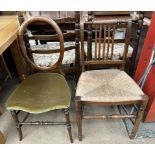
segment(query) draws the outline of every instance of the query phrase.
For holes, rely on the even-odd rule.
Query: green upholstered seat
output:
[[[31,113],[39,113],[46,112],[51,110],[58,109],[68,108],[70,104],[70,90],[66,81],[64,77],[61,75],[57,73],[38,73],[29,76],[20,84],[10,96],[7,101],[6,106],[7,104],[7,109],[12,110],[20,110]]]

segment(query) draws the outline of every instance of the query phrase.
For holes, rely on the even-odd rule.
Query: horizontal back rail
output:
[[[48,41],[51,40],[49,41],[58,40],[58,35],[56,34],[52,34],[54,35],[28,35],[28,39],[33,40],[46,40]],[[63,37],[66,38],[71,37],[75,37],[75,32],[70,32],[68,33],[63,33]]]
[[[59,53],[60,51],[60,47],[59,49],[55,49],[41,50],[33,50],[29,49],[30,52],[33,53],[42,54],[46,54]],[[68,51],[76,48],[74,47],[76,46],[70,46],[68,47],[64,47],[64,51]]]

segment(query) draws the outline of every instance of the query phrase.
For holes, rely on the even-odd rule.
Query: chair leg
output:
[[[82,72],[78,71],[75,73],[75,80],[76,84],[77,84],[81,73]]]
[[[21,125],[19,125],[19,121],[17,116],[16,111],[11,111],[11,114],[13,118],[16,125],[16,128],[19,134],[19,139],[21,142],[22,138],[22,134]]]
[[[69,133],[70,142],[73,143],[72,133],[71,130],[71,126],[69,114],[69,110],[68,109],[64,109],[64,112],[67,125],[68,135]]]
[[[143,117],[145,108],[146,108],[147,102],[148,101],[143,101],[143,102],[140,106],[138,111],[137,114],[134,125],[132,131],[129,136],[131,138],[129,139],[134,139],[138,130]]]
[[[76,102],[76,115],[77,123],[78,131],[78,135],[79,141],[82,141],[82,117],[81,110],[81,106],[80,102]]]

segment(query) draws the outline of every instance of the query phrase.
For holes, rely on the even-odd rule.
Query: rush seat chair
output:
[[[78,81],[75,98],[76,106],[76,111],[78,131],[78,135],[80,142],[82,139],[82,120],[85,119],[121,119],[130,119],[133,124],[133,128],[129,136],[131,139],[135,138],[137,132],[141,121],[143,117],[143,114],[147,104],[148,98],[142,91],[138,85],[134,81],[124,70],[128,52],[128,47],[131,29],[132,23],[131,21],[126,22],[122,22],[115,20],[117,21],[110,21],[87,22],[81,23],[81,58],[82,72]],[[104,115],[97,114],[89,115],[85,113],[84,105],[93,107],[98,106],[115,106],[124,109],[125,113]],[[122,56],[118,60],[114,59],[115,47],[115,40],[114,38],[116,30],[121,27],[125,27],[126,31],[124,42],[124,47]],[[137,111],[135,115],[135,113],[128,113],[127,109],[128,105],[137,107]],[[88,48],[87,51],[84,47],[84,32],[87,32],[88,36],[87,43]],[[95,45],[94,50],[92,47],[93,41]],[[92,31],[88,31],[90,26],[92,27]],[[102,69],[97,67],[98,65],[102,66]],[[97,68],[94,71],[94,65]],[[91,57],[90,55],[95,55]],[[91,113],[91,111],[88,112]]]

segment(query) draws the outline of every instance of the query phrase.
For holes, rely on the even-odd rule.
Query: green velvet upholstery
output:
[[[58,109],[68,108],[70,104],[70,90],[66,81],[64,77],[61,75],[57,73],[38,73],[29,76],[20,84],[10,96],[7,101],[6,106],[7,104],[7,109],[12,110],[20,110],[31,113],[39,113],[46,112],[51,110]]]

